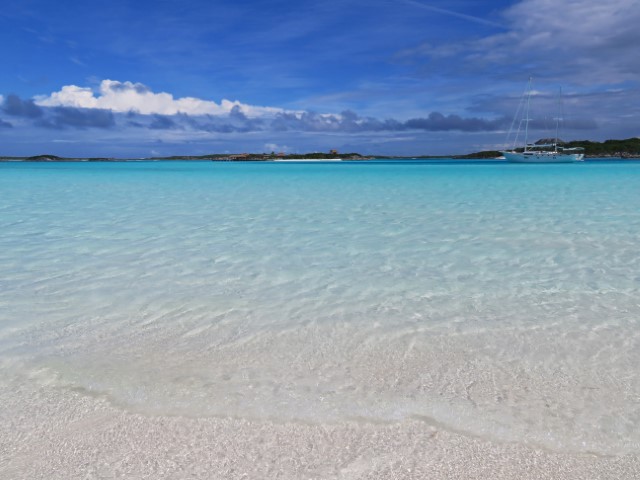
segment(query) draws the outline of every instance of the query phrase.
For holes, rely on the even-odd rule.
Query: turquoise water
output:
[[[564,165],[513,165],[497,162],[433,162],[312,164],[181,162],[91,163],[0,163],[0,381],[6,384],[30,383],[103,397],[123,408],[150,414],[235,417],[306,422],[396,422],[412,418],[482,438],[524,443],[553,450],[621,454],[640,451],[640,207],[640,162],[599,162]]]

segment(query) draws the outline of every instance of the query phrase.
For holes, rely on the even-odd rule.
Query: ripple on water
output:
[[[5,375],[78,389],[140,412],[189,415],[215,415],[326,423],[350,420],[390,422],[419,417],[470,435],[529,444],[557,450],[619,454],[637,451],[640,420],[640,383],[634,369],[639,365],[640,261],[636,246],[640,231],[638,165],[616,165],[605,171],[588,165],[562,167],[554,176],[543,170],[497,166],[248,166],[191,165],[177,171],[156,163],[127,172],[127,164],[26,171],[16,167],[2,178],[0,254],[0,357]]]

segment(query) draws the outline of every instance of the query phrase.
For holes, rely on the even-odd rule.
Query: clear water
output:
[[[6,385],[24,382],[104,397],[123,408],[150,414],[235,417],[324,423],[345,421],[394,422],[414,418],[469,435],[563,451],[621,454],[640,451],[640,162],[557,165],[512,165],[495,162],[441,162],[329,164],[238,164],[203,162],[130,163],[0,164],[0,381]]]

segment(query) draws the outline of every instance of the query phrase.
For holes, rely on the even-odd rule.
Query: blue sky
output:
[[[640,136],[640,4],[635,0],[448,0],[335,0],[205,1],[151,0],[98,2],[25,0],[5,0],[0,10],[0,46],[5,67],[0,70],[0,155],[35,155],[142,157],[156,155],[278,151],[298,152],[338,150],[401,155],[463,153],[501,147],[529,75],[535,79],[532,115],[538,118],[533,136],[547,137],[557,111],[557,91],[562,86],[565,123],[561,138],[602,140]]]

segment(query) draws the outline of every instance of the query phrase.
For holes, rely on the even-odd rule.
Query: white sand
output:
[[[86,396],[80,393],[42,387],[32,391],[24,383],[20,386],[3,386],[0,391],[0,479],[92,479],[96,478],[161,479],[365,479],[629,479],[640,478],[640,455],[609,456],[557,453],[530,448],[514,443],[496,443],[455,433],[419,420],[388,424],[346,422],[330,425],[283,423],[226,418],[194,418],[139,415],[117,409],[103,399]]]

